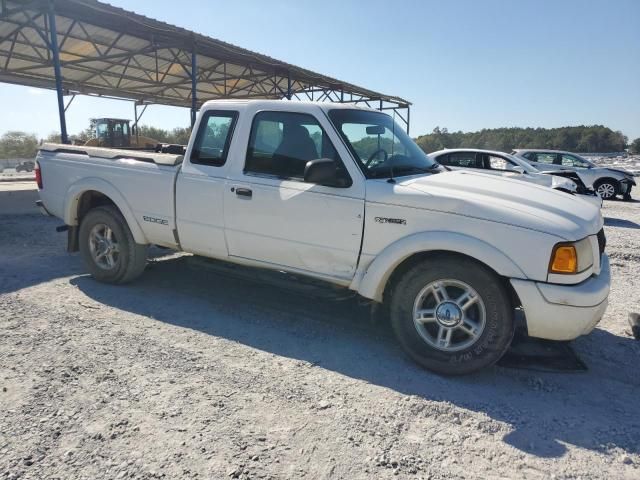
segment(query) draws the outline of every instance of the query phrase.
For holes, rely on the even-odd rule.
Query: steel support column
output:
[[[191,90],[192,88],[191,97],[191,128],[195,125],[196,120],[197,108],[197,96],[196,92],[197,86],[197,59],[195,44],[192,49],[191,60]]]
[[[134,104],[134,123],[132,126],[132,130],[135,130],[136,142],[136,144],[139,144],[139,125],[138,125],[141,118],[145,112],[148,105],[148,104],[139,103],[143,106],[142,110],[138,116],[138,108],[139,101],[135,101]]]
[[[139,144],[139,138],[137,122],[138,123],[137,105],[137,101],[134,101],[134,119],[135,119],[133,127],[136,139],[136,146],[140,145]]]
[[[290,100],[291,100],[292,96],[292,92],[291,77],[290,71],[288,71],[287,76],[287,99]]]
[[[409,135],[410,127],[410,107],[411,106],[407,105],[407,114],[406,125],[406,129],[407,135]]]
[[[66,112],[75,98],[76,96],[76,94],[72,94],[72,95],[68,102],[64,108],[65,113]]]
[[[50,49],[52,53],[52,56],[55,78],[59,115],[61,139],[61,142],[65,144],[69,143],[66,125],[64,98],[62,83],[62,78],[57,37],[57,33],[55,15],[54,4],[52,0],[49,3],[48,20],[50,35]]]

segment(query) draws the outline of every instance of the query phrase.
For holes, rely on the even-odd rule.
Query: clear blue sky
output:
[[[603,124],[627,134],[631,139],[640,137],[640,0],[453,0],[449,1],[339,0],[310,1],[302,0],[244,0],[240,1],[110,0],[110,3],[325,74],[381,92],[400,96],[413,102],[411,135],[430,132],[435,126],[466,131],[505,126],[553,127],[584,124]],[[0,132],[10,129],[32,131],[41,136],[59,129],[54,92],[0,84],[0,100],[4,114],[0,118]],[[68,111],[69,132],[75,133],[83,129],[91,116],[133,117],[132,103],[78,97]],[[166,128],[189,125],[188,109],[150,106],[142,123]]]

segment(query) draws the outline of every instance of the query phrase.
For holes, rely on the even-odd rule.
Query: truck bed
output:
[[[40,150],[51,152],[64,153],[68,153],[80,155],[84,154],[88,157],[94,157],[114,160],[123,159],[131,159],[139,161],[155,163],[159,165],[175,166],[180,164],[183,159],[183,155],[150,152],[137,150],[117,149],[98,147],[75,145],[48,143],[44,143],[40,148]]]
[[[183,156],[170,154],[95,147],[64,145],[46,143],[40,149],[37,159],[41,172],[43,187],[40,191],[40,196],[47,211],[65,221],[69,225],[77,225],[76,212],[83,192],[97,188],[114,201],[129,222],[134,222],[132,230],[142,233],[145,243],[153,243],[174,248],[177,243],[173,231],[175,227],[174,194],[175,181]]]

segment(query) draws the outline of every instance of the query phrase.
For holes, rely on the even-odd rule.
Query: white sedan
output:
[[[578,195],[583,199],[600,208],[602,204],[602,199],[593,190],[588,188],[576,177],[578,184],[573,179],[563,176],[564,172],[542,172],[518,157],[502,152],[477,149],[447,149],[430,153],[429,156],[440,164],[453,170],[462,169],[470,169],[489,174],[512,178],[564,191],[570,194]]]

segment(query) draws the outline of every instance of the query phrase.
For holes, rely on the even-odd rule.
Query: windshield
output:
[[[591,161],[587,159],[586,158],[576,154],[571,155],[575,158],[574,165],[575,166],[586,168],[592,168],[597,167],[597,165]],[[564,165],[564,160],[563,163]]]
[[[511,161],[517,165],[522,167],[526,173],[540,173],[540,170],[532,166],[531,165],[512,154],[511,155],[507,154],[504,155]]]
[[[361,167],[367,178],[388,178],[392,176],[412,175],[422,173],[440,171],[439,165],[427,156],[406,133],[401,127],[397,125],[389,115],[371,111],[351,109],[334,109],[329,112],[329,117],[349,148]]]

